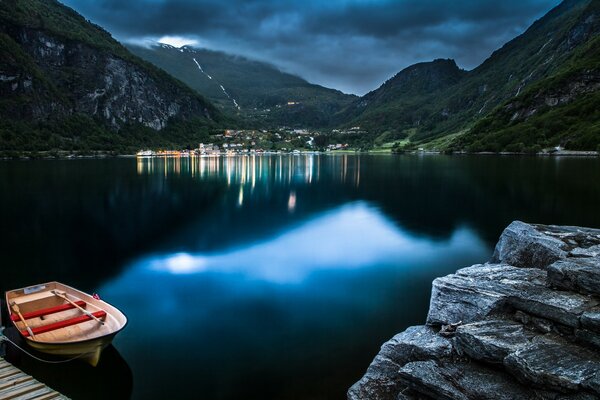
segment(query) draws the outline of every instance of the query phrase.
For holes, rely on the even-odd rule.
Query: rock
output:
[[[435,399],[452,400],[470,400],[465,395],[448,382],[445,376],[441,372],[434,361],[425,361],[423,362],[411,362],[402,367],[399,372],[400,376],[408,387],[417,392]]]
[[[600,255],[600,245],[596,245],[588,248],[582,248],[578,247],[574,249],[569,252],[569,256],[574,257],[599,257]]]
[[[542,318],[550,320],[575,328],[579,327],[579,319],[582,313],[597,305],[598,301],[587,296],[576,293],[554,291],[546,287],[535,285],[532,286],[523,291],[516,292],[509,297],[508,302],[514,308]]]
[[[594,255],[600,242],[600,230],[583,228],[534,225],[514,222],[504,232],[496,248],[494,259],[502,263],[489,263],[461,269],[455,273],[434,280],[427,323],[430,327],[413,327],[385,344],[365,375],[348,393],[349,399],[515,399],[548,400],[590,400],[600,398],[600,352],[593,349],[600,349],[600,296],[600,258]],[[444,339],[442,335],[452,336],[452,340]]]
[[[581,342],[594,347],[600,349],[600,310],[595,309],[590,311],[583,313],[580,318],[581,328],[576,330],[575,335],[577,339]]]
[[[506,265],[484,264],[462,269],[453,274],[434,280],[427,323],[431,325],[445,325],[458,322],[468,323],[480,320],[495,312],[500,312],[506,305],[508,295],[519,290],[519,287],[524,288],[531,286],[532,282],[542,286],[545,279],[544,271],[534,269],[525,269]]]
[[[431,325],[451,324],[460,321],[467,323],[478,321],[497,313],[513,308],[572,327],[579,327],[579,316],[599,302],[576,293],[554,291],[545,286],[546,272],[535,268],[520,268],[506,265],[486,264],[462,269],[453,274],[434,280],[427,323]]]
[[[575,335],[578,341],[587,345],[595,347],[600,349],[600,333],[593,332],[586,329],[579,329],[575,331]]]
[[[567,252],[568,246],[561,240],[541,232],[533,225],[527,224],[520,221],[513,221],[503,232],[497,244],[491,261],[494,263],[502,263],[520,267],[537,268],[544,268],[556,261],[567,256]]]
[[[519,348],[528,345],[533,335],[525,330],[521,324],[504,320],[490,320],[488,321],[476,322],[458,327],[455,338],[457,350],[476,360],[494,363],[502,363],[505,357]]]
[[[452,350],[450,341],[439,336],[434,328],[423,326],[414,326],[395,336],[383,345],[379,353],[371,364],[362,378],[349,389],[348,394],[348,400],[369,399],[395,399],[403,387],[400,383],[398,369],[409,361],[439,359],[449,356]]]
[[[600,396],[600,392],[593,386],[600,368],[600,359],[597,353],[582,347],[568,343],[561,339],[554,337],[535,338],[532,343],[524,347],[518,349],[513,353],[507,356],[504,361],[506,368],[523,382],[532,383],[539,387],[548,388],[560,391],[577,391],[583,389],[590,389]]]
[[[548,281],[550,285],[561,289],[593,294],[600,295],[600,258],[573,258],[557,261],[548,267]]]
[[[424,398],[418,395],[414,395],[405,393],[400,393],[396,398],[396,400],[419,400],[424,399]]]
[[[31,10],[31,17],[43,26],[46,19],[51,17],[65,24],[84,24],[81,29],[88,29],[88,34],[69,39],[58,34],[51,29],[37,29],[33,26],[16,23],[9,29],[4,25],[0,25],[0,30],[15,47],[35,68],[35,76],[28,75],[29,67],[17,62],[8,64],[19,79],[9,83],[15,84],[10,91],[4,89],[5,85],[0,85],[2,99],[16,101],[18,106],[10,110],[13,118],[32,119],[36,122],[52,119],[56,121],[82,114],[91,117],[114,132],[135,123],[160,131],[173,121],[212,120],[220,114],[209,103],[173,78],[131,55],[117,42],[108,35],[91,26],[85,27],[85,22],[70,10],[53,3],[46,12],[47,16]],[[24,94],[31,100],[18,102]],[[101,49],[90,43],[103,43]],[[52,82],[50,87],[45,81]]]
[[[583,313],[580,319],[582,326],[593,331],[600,332],[600,310],[595,309],[587,312]]]
[[[600,229],[587,228],[570,226],[542,225],[535,224],[537,225],[532,225],[539,231],[548,236],[554,237],[564,242],[568,247],[570,251],[578,247],[585,249],[600,244]]]
[[[422,362],[412,362],[405,365],[400,371],[401,377],[410,389],[434,399],[443,399],[460,400],[464,399],[495,400],[532,399],[546,398],[542,393],[516,383],[512,377],[505,373],[478,363],[458,362],[446,362],[426,361]]]
[[[544,333],[549,333],[555,330],[555,325],[553,322],[546,319],[532,316],[521,311],[517,311],[514,317],[516,321],[520,322],[525,325],[538,331]]]

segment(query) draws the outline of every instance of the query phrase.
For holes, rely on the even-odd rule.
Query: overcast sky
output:
[[[176,44],[192,43],[198,46],[224,51],[266,61],[315,83],[360,95],[376,88],[387,79],[402,69],[414,63],[439,58],[455,58],[460,68],[473,69],[504,43],[521,33],[534,21],[558,4],[559,0],[306,0],[299,1],[285,0],[64,0],[63,2],[112,33],[120,41],[160,40]]]

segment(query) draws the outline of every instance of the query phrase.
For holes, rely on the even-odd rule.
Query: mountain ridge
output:
[[[189,46],[176,47],[158,43],[145,46],[126,44],[129,50],[179,79],[198,92],[203,94],[225,111],[239,114],[252,124],[272,126],[287,125],[302,127],[322,127],[330,124],[330,116],[340,111],[342,107],[354,100],[357,96],[345,94],[337,90],[310,83],[298,76],[284,72],[271,64],[217,51]]]
[[[16,150],[99,150],[129,152],[137,147],[189,147],[209,138],[209,133],[243,124],[246,129],[265,129],[285,127],[331,130],[334,138],[361,148],[376,146],[393,147],[400,151],[423,147],[434,150],[503,151],[533,152],[557,146],[575,150],[594,150],[600,148],[600,86],[600,0],[565,0],[497,50],[473,70],[465,71],[449,58],[415,64],[403,69],[374,90],[361,97],[351,95],[310,83],[300,77],[282,71],[270,64],[216,51],[186,46],[179,48],[164,44],[148,46],[121,45],[106,31],[55,0],[2,0],[0,7],[0,152]]]
[[[205,99],[163,71],[143,61],[129,52],[103,29],[91,23],[71,9],[54,0],[5,0],[0,3],[0,91],[1,95],[0,151],[69,149],[74,150],[116,150],[131,151],[144,144],[152,145],[185,144],[197,142],[195,136],[205,137],[211,128],[219,126],[226,118]]]
[[[408,91],[370,108],[367,113],[349,108],[340,114],[339,123],[343,126],[360,126],[369,131],[387,135],[398,142],[403,139],[404,144],[398,147],[410,149],[420,145],[444,149],[461,150],[473,143],[453,138],[465,135],[484,118],[505,102],[526,92],[529,87],[555,75],[576,55],[577,49],[589,42],[598,32],[597,0],[574,1],[568,0],[561,3],[535,22],[522,34],[513,39],[491,54],[481,65],[470,71],[465,72],[463,77],[454,84],[431,93],[422,92],[416,95]],[[385,84],[367,95],[371,96],[385,90]],[[540,145],[556,145],[555,141],[549,140]],[[504,146],[495,146],[496,151],[505,150]]]

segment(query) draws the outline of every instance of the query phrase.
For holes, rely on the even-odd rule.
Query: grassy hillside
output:
[[[453,83],[450,79],[441,82],[437,85],[415,93],[409,90],[389,96],[383,101],[359,107],[361,101],[356,102],[346,125],[359,125],[375,133],[399,132],[398,138],[409,137],[403,143],[409,147],[414,147],[429,143],[453,143],[452,149],[472,145],[476,141],[482,144],[488,140],[482,132],[477,140],[470,139],[445,140],[441,138],[461,137],[473,128],[473,132],[499,130],[507,120],[492,122],[501,115],[495,111],[497,107],[514,99],[534,95],[538,84],[547,87],[559,83],[552,78],[561,74],[569,86],[568,70],[583,65],[584,60],[578,56],[598,45],[591,42],[598,35],[600,20],[597,0],[566,0],[532,25],[528,30],[492,54],[487,60],[474,70],[456,76]],[[517,142],[543,144],[537,140],[517,139],[515,125],[501,142],[488,146],[473,146],[473,148],[504,148],[509,136]],[[573,146],[579,147],[590,141],[572,137],[576,133],[572,132],[564,135]],[[541,113],[525,124],[533,124],[530,128],[544,123]],[[594,113],[583,118],[590,122],[581,121],[585,126],[594,124]],[[386,85],[367,95],[375,97],[386,91]],[[568,110],[558,111],[553,109],[553,118],[557,118]],[[583,101],[585,105],[594,101],[591,97]],[[555,143],[554,138],[549,138],[547,143]],[[423,77],[414,77],[419,81]],[[446,71],[446,76],[453,76]],[[590,58],[592,64],[596,61]]]
[[[271,125],[287,125],[317,127],[329,124],[331,116],[355,99],[357,96],[345,95],[339,91],[312,84],[297,76],[282,72],[272,65],[220,52],[186,46],[178,48],[163,44],[156,44],[147,47],[128,45],[129,49],[137,55],[161,68],[181,80],[225,110],[236,113],[255,123]]]
[[[458,139],[451,145],[451,149],[466,149],[470,151],[518,151],[533,152],[552,147],[559,146],[572,150],[600,150],[600,37],[596,37],[586,45],[578,49],[571,58],[556,74],[533,85],[522,94],[500,106],[474,126],[472,130]]]
[[[429,104],[428,99],[447,88],[455,85],[464,78],[466,72],[458,68],[454,60],[436,60],[432,62],[415,64],[403,70],[383,84],[380,88],[367,94],[353,103],[336,117],[345,127],[358,126],[377,136],[382,136],[390,140],[397,140],[406,138],[424,121],[431,123],[433,119],[435,104]]]

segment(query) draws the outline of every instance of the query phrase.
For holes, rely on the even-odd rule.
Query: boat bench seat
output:
[[[76,307],[73,305],[68,303],[57,306],[50,307],[22,314],[24,319],[30,319],[52,314],[72,309]],[[86,308],[87,303],[82,300],[74,301],[74,303],[83,308]],[[11,316],[11,320],[16,322],[20,321],[20,317],[16,314],[14,312]]]
[[[56,330],[59,329],[78,324],[92,320],[92,319],[89,315],[82,315],[64,320],[49,324],[32,328],[33,333],[34,335]],[[105,318],[107,314],[105,311],[96,311],[91,314],[97,318]],[[25,337],[30,337],[28,330],[21,330],[21,334]]]

